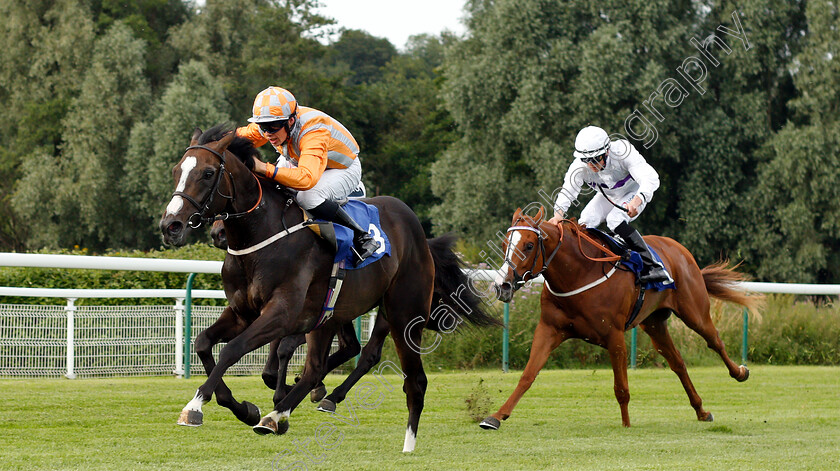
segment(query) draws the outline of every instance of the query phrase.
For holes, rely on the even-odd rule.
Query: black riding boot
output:
[[[674,283],[662,264],[655,260],[640,233],[626,222],[623,222],[615,228],[615,233],[621,237],[630,249],[639,253],[644,264],[642,271],[639,277],[640,282],[644,283],[651,282],[661,282],[667,284]]]
[[[372,238],[368,232],[360,227],[358,223],[335,201],[327,200],[314,208],[307,211],[314,216],[314,217],[340,224],[351,229],[354,233],[354,243],[353,252],[357,259],[356,262],[357,265],[375,253],[380,244]]]

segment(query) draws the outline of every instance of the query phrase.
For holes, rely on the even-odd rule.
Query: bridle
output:
[[[537,234],[540,254],[543,260],[542,268],[535,272],[538,256],[535,254],[531,268],[526,271],[521,275],[517,272],[516,267],[512,260],[508,259],[506,254],[504,261],[513,272],[514,278],[513,280],[516,291],[527,281],[540,275],[547,269],[551,261],[557,253],[562,243],[562,234],[558,241],[557,245],[548,257],[546,257],[545,238],[539,228],[528,225],[514,225],[507,229],[506,233],[522,230],[533,232]],[[508,238],[508,247],[511,243],[510,238]],[[509,249],[510,253],[514,252]]]
[[[226,160],[224,154],[204,145],[191,145],[185,149],[185,152],[194,149],[204,149],[220,159],[220,164],[215,181],[211,190],[199,203],[191,196],[182,191],[175,191],[172,196],[180,196],[186,200],[195,207],[198,211],[194,213],[188,218],[187,223],[191,228],[195,229],[200,227],[205,223],[211,223],[217,220],[224,220],[241,217],[248,214],[262,206],[262,187],[257,180],[259,191],[259,197],[256,204],[250,209],[246,211],[237,213],[221,213],[217,215],[206,216],[214,201],[215,196],[217,193],[223,198],[232,202],[236,195],[235,187],[233,177],[225,167]],[[223,174],[227,174],[230,183],[231,195],[226,195],[221,192],[219,187]]]
[[[605,281],[618,269],[618,262],[622,257],[613,253],[607,248],[597,243],[589,236],[584,234],[581,230],[576,230],[578,246],[584,257],[594,262],[613,262],[613,269],[599,280],[572,291],[561,293],[553,291],[546,280],[545,283],[551,293],[559,297],[565,297],[580,293]],[[537,256],[535,255],[531,268],[521,275],[517,271],[515,265],[506,256],[505,261],[513,272],[514,291],[519,289],[525,282],[542,274],[548,267],[551,261],[558,251],[564,239],[564,224],[559,224],[560,233],[557,245],[550,255],[546,258],[545,239],[540,228],[527,225],[514,225],[507,230],[508,233],[519,230],[531,231],[537,234],[541,254],[543,258],[543,267],[538,271],[534,271],[537,265]],[[591,257],[583,252],[582,239],[586,239],[588,243],[606,252],[607,256],[603,257]],[[511,242],[508,238],[509,247]]]

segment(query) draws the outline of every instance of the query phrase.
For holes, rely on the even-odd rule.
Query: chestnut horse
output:
[[[326,242],[305,228],[305,216],[290,191],[252,173],[254,149],[246,139],[237,138],[222,124],[202,133],[196,128],[189,147],[172,172],[176,188],[159,224],[166,243],[182,246],[190,230],[214,219],[223,219],[227,244],[241,255],[227,254],[221,276],[229,305],[216,322],[198,336],[194,344],[209,377],[182,411],[179,424],[197,426],[203,423],[202,405],[208,402],[215,392],[218,404],[230,408],[241,421],[254,425],[254,432],[281,434],[288,430],[290,414],[327,373],[329,350],[333,336],[354,319],[376,307],[388,325],[400,359],[409,414],[403,451],[413,451],[427,383],[421,359],[421,333],[423,327],[445,331],[452,320],[440,315],[430,320],[430,310],[436,288],[445,296],[455,295],[455,289],[470,282],[457,265],[438,266],[438,261],[451,258],[451,243],[433,244],[427,240],[417,216],[403,202],[387,196],[364,200],[378,208],[381,225],[391,243],[391,254],[358,270],[349,270],[332,316],[319,326],[335,253]],[[301,380],[275,405],[274,410],[259,421],[260,411],[254,404],[237,402],[222,379],[224,372],[246,354],[276,339],[307,333],[307,356]],[[459,297],[450,310],[474,325],[499,324],[483,310],[482,301],[470,291]],[[213,344],[226,341],[216,364],[211,352]],[[443,248],[445,253],[432,253]]]
[[[629,427],[627,357],[624,335],[625,329],[639,326],[649,335],[656,350],[661,353],[680,380],[699,421],[713,421],[712,413],[706,411],[687,373],[686,367],[667,330],[667,319],[672,313],[706,340],[708,346],[721,357],[731,377],[740,382],[747,380],[750,371],[744,365],[738,366],[729,358],[710,316],[709,296],[739,304],[755,311],[764,297],[741,292],[734,284],[747,278],[723,262],[700,269],[689,251],[671,238],[646,235],[645,240],[660,256],[675,282],[676,289],[648,291],[637,317],[627,325],[639,294],[636,276],[618,266],[618,259],[604,243],[590,236],[573,220],[564,220],[556,226],[543,220],[545,209],[541,207],[534,218],[517,209],[507,232],[505,274],[497,279],[496,287],[502,301],[509,301],[514,291],[527,281],[541,274],[545,281],[540,300],[541,310],[539,322],[535,330],[528,362],[514,391],[498,411],[481,422],[481,428],[496,430],[507,417],[535,380],[551,352],[567,339],[577,338],[608,349],[614,375],[614,391],[621,410],[622,425]]]

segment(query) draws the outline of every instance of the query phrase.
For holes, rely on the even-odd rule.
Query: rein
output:
[[[596,262],[611,262],[620,260],[621,256],[615,254],[607,247],[596,241],[583,231],[579,229],[576,231],[572,231],[577,233],[578,243],[582,255],[589,260]],[[592,245],[605,252],[608,256],[597,258],[589,257],[583,250],[582,245],[582,239],[584,239]],[[561,241],[563,237],[563,226],[560,224],[561,236]]]
[[[236,194],[233,177],[225,167],[226,160],[224,154],[204,145],[191,145],[185,149],[185,152],[194,149],[201,149],[209,152],[218,157],[220,161],[220,165],[215,182],[211,190],[199,204],[194,198],[182,191],[175,191],[172,196],[179,196],[183,198],[193,205],[199,211],[191,215],[187,222],[192,229],[201,227],[205,223],[211,223],[217,220],[226,220],[234,218],[242,217],[252,212],[262,205],[263,199],[263,195],[262,186],[256,176],[250,172],[256,181],[259,191],[259,196],[257,201],[253,207],[247,211],[236,213],[222,213],[210,217],[204,216],[210,209],[213,203],[216,192],[222,197],[230,201],[234,201]],[[219,188],[221,180],[223,174],[227,174],[229,178],[231,189],[231,196],[222,194]]]

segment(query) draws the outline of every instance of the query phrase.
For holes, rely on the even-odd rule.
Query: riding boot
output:
[[[317,218],[331,221],[349,228],[354,232],[354,244],[353,251],[356,258],[357,265],[375,253],[378,249],[380,245],[377,241],[372,238],[369,233],[365,230],[335,201],[327,200],[314,208],[308,210],[310,214]]]
[[[673,283],[673,280],[665,269],[664,266],[653,257],[647,245],[639,232],[626,222],[622,222],[614,230],[624,241],[631,250],[638,252],[642,259],[644,266],[639,277],[640,283],[657,282],[661,282],[665,284]]]

